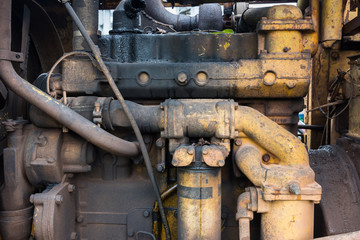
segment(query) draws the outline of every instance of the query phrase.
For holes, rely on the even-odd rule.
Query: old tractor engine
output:
[[[324,239],[360,239],[359,177],[357,172],[360,126],[358,105],[359,57],[346,58],[356,54],[357,44],[358,17],[347,25],[343,25],[346,16],[356,9],[358,1],[324,0],[301,0],[297,3],[279,4],[255,8],[247,3],[220,3],[193,0],[162,2],[158,0],[74,0],[70,1],[0,0],[0,19],[1,139],[0,237],[4,240],[34,239],[38,240],[161,239],[215,240],[228,239],[301,240],[340,234],[346,234]],[[99,9],[116,8],[112,12],[113,28],[107,36],[98,31]],[[197,15],[171,14],[164,6],[175,6],[184,5],[199,5]],[[299,113],[305,109],[307,124],[299,127]],[[307,129],[305,135],[298,136],[301,128]]]

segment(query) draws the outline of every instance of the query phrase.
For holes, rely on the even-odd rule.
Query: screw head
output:
[[[54,163],[56,161],[52,158],[48,158],[47,161],[49,163]]]

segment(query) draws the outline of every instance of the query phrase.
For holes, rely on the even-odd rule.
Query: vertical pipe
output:
[[[248,218],[240,218],[238,222],[239,222],[239,240],[250,240],[250,219]]]
[[[262,214],[261,219],[261,239],[272,240],[284,240],[291,239],[304,240],[313,239],[313,231],[314,211],[314,203],[311,201],[273,201],[271,204],[271,208],[269,212]]]
[[[342,40],[342,34],[343,12],[343,0],[322,0],[321,23],[321,41],[324,47],[330,47],[338,40]]]
[[[97,35],[98,25],[98,20],[99,0],[74,0],[72,5],[76,13],[82,22],[86,30],[95,44],[97,44],[98,39]],[[73,51],[80,51],[84,50],[87,51],[91,51],[88,45],[75,24],[73,24]]]
[[[206,239],[219,240],[221,239],[221,169],[209,167],[200,162],[201,163],[195,163],[187,167],[182,168],[178,168],[178,239],[181,240],[185,239],[190,240]]]

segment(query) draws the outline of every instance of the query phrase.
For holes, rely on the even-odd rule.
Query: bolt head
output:
[[[156,170],[159,172],[163,172],[165,168],[163,164],[159,163],[161,164],[157,164],[156,166]]]
[[[159,148],[163,148],[165,146],[165,142],[164,139],[160,138],[156,140],[156,146]]]
[[[46,162],[50,163],[54,163],[56,161],[52,158],[50,158],[46,160],[48,161]]]
[[[61,195],[57,195],[55,198],[55,202],[58,206],[59,205],[63,202],[63,196]]]
[[[240,146],[242,144],[242,140],[238,138],[238,139],[235,140],[235,145]]]
[[[218,166],[222,167],[223,166],[225,165],[225,161],[223,160],[219,160],[218,162]]]
[[[75,185],[69,184],[68,186],[68,190],[70,193],[75,191],[76,188]]]
[[[207,155],[209,152],[208,146],[207,148],[206,146],[202,148],[202,153],[203,155]]]
[[[300,195],[301,194],[301,190],[299,185],[297,183],[293,183],[289,185],[289,192],[296,195]]]
[[[146,210],[143,212],[143,216],[147,218],[148,217],[150,216],[150,212]]]
[[[189,155],[193,155],[195,153],[194,148],[189,148],[187,151],[187,152]]]
[[[180,83],[186,83],[186,82],[188,79],[188,77],[186,73],[182,72],[180,72],[177,76],[177,81]]]

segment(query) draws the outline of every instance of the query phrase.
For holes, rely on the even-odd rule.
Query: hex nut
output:
[[[186,83],[188,81],[188,77],[186,73],[182,72],[178,73],[177,77],[177,81],[182,84]]]
[[[68,186],[68,190],[70,193],[75,191],[76,188],[75,185],[69,184]]]
[[[143,212],[143,216],[147,218],[148,217],[150,216],[150,212],[146,210]]]

